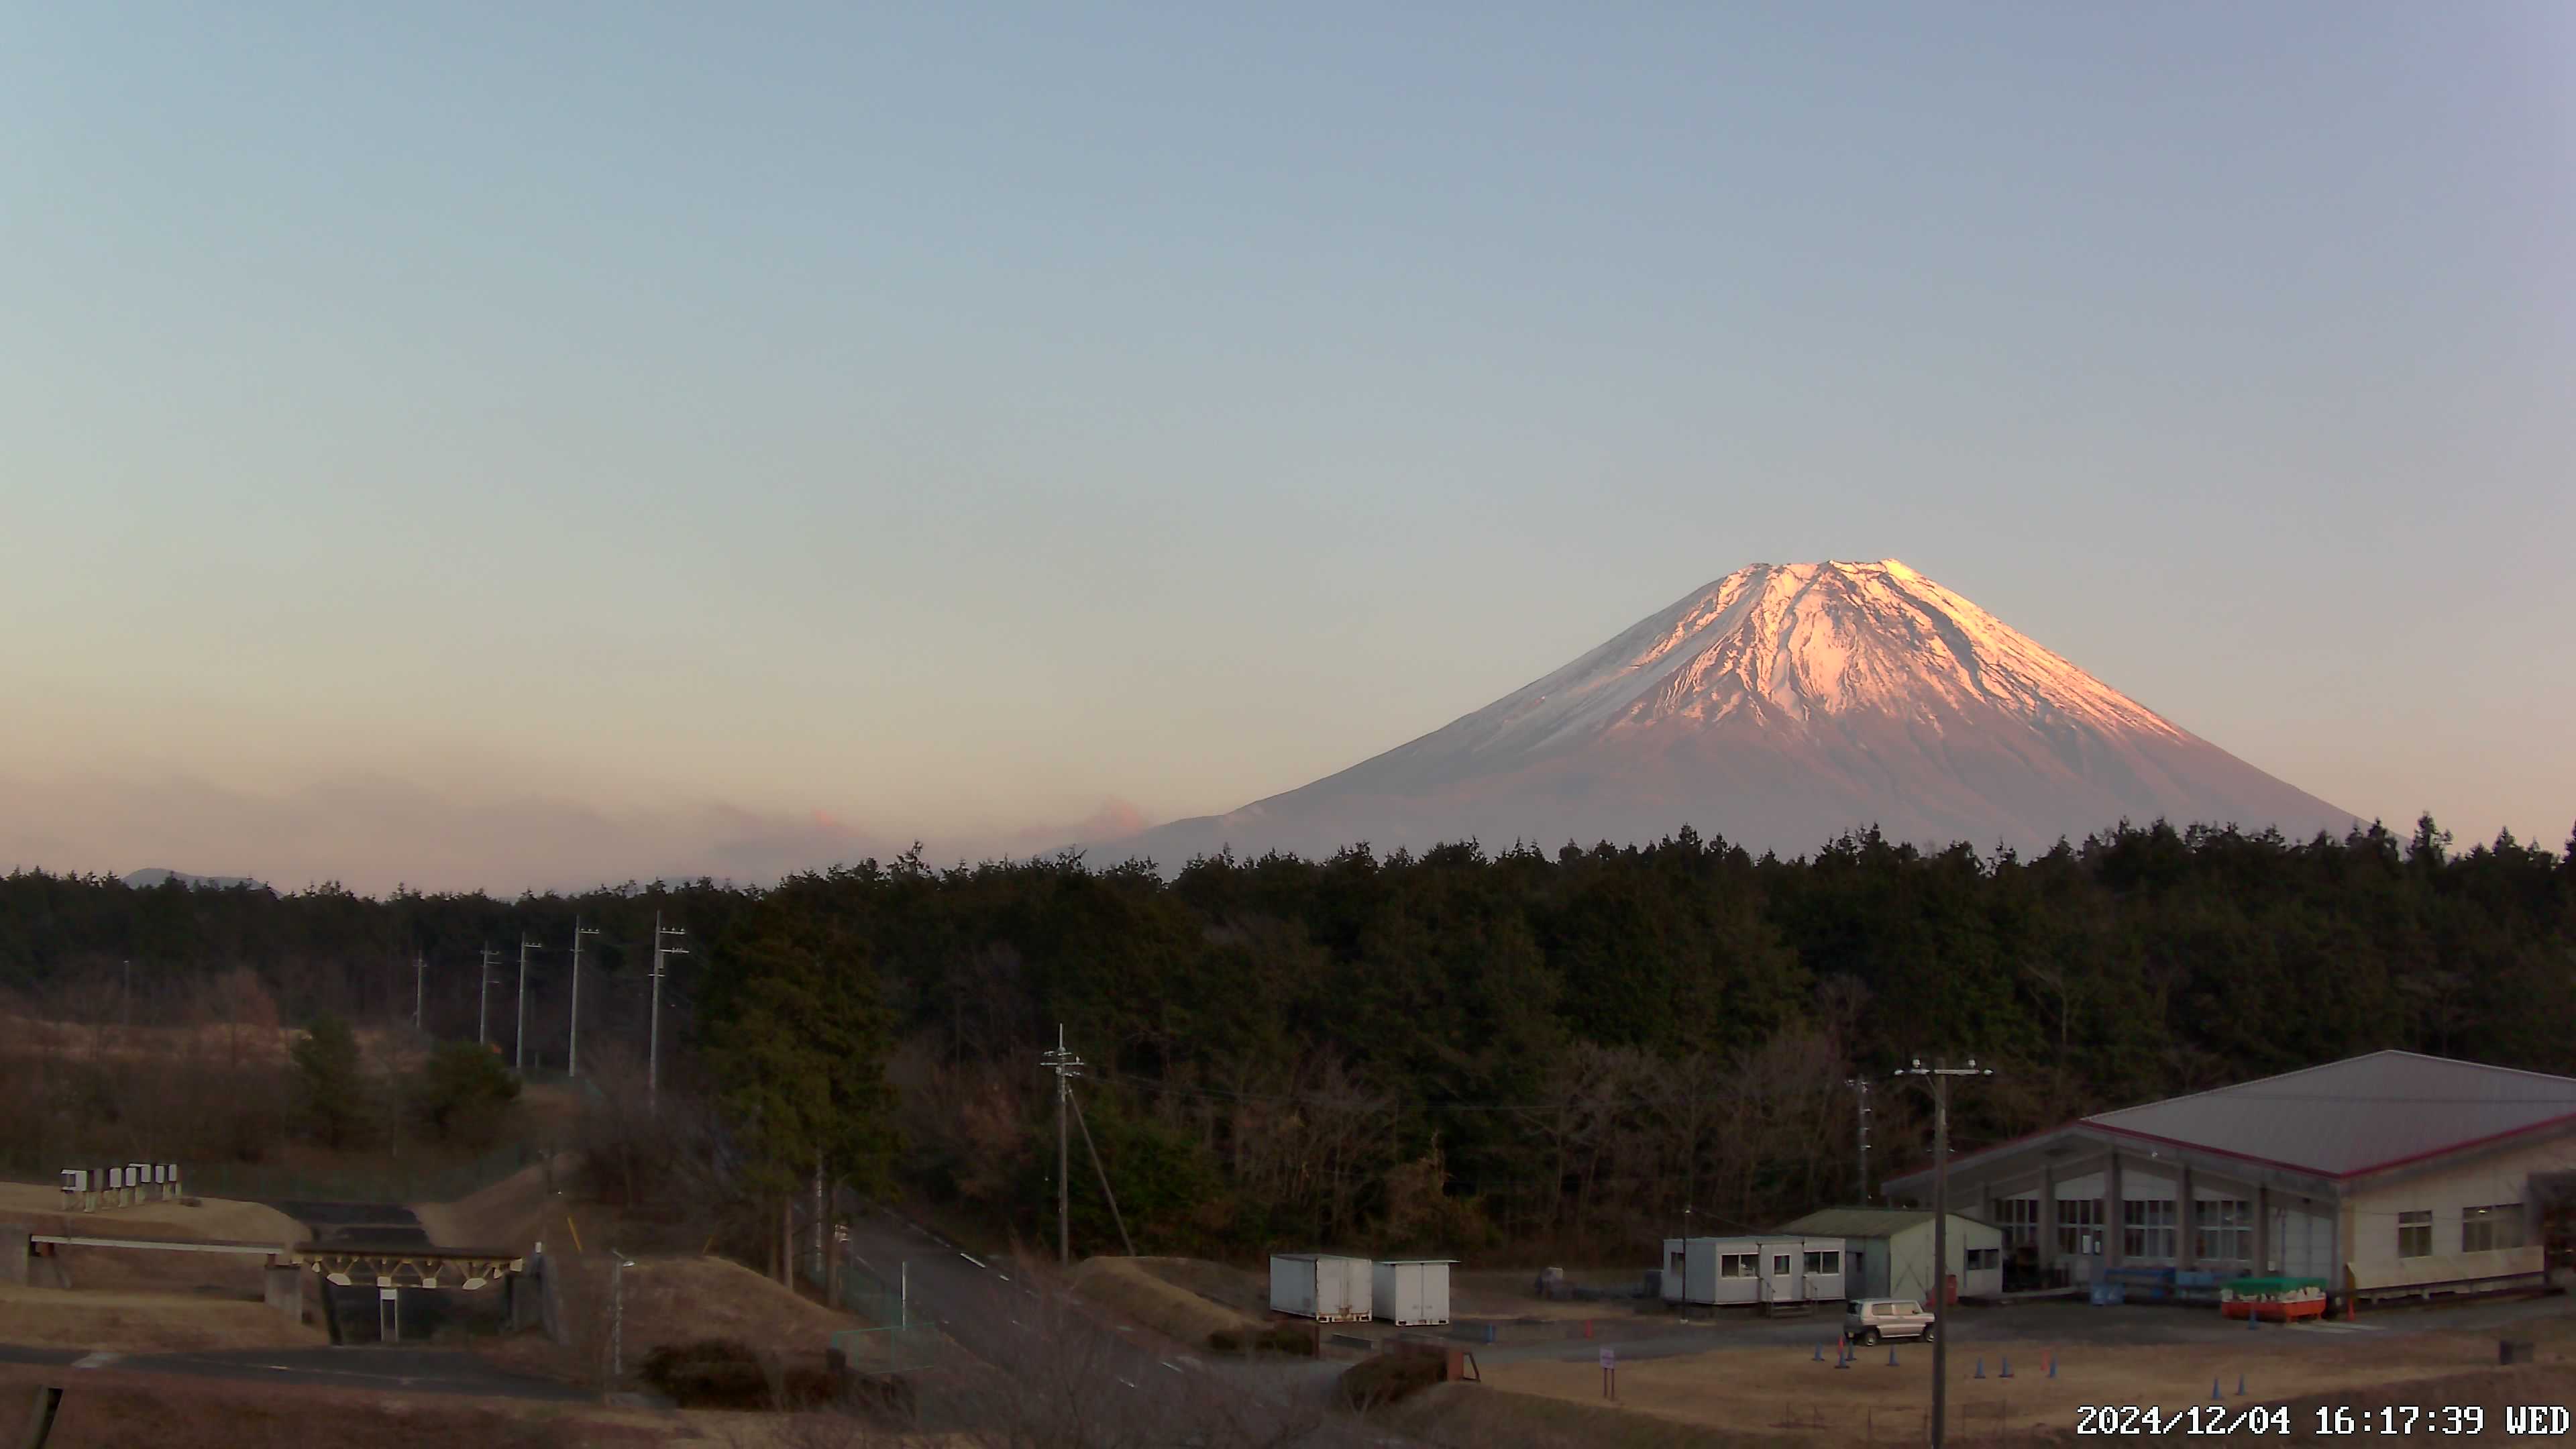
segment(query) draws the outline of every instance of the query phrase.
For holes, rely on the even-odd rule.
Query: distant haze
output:
[[[1758,852],[1802,855],[1843,833],[1878,827],[1898,841],[2038,851],[2128,822],[2230,825],[2302,838],[2351,830],[2357,818],[2262,772],[2155,714],[1899,560],[1752,565],[1698,590],[1552,674],[1439,730],[1328,778],[1215,818],[1181,821],[1099,848],[1175,868],[1196,855],[1284,850],[1315,857],[1363,840],[1381,852],[1474,838],[1486,845],[1647,844],[1688,827]]]
[[[924,842],[935,859],[1030,850],[1237,810],[1422,738],[1751,560],[1902,559],[2244,765],[2357,815],[2562,843],[2576,817],[2567,556],[2576,514],[2576,6],[2289,0],[2260,5],[588,6],[16,6],[0,63],[0,539],[0,865],[500,890],[703,873],[745,880]]]

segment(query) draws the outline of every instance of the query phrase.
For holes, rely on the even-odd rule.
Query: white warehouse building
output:
[[[2248,1273],[2325,1279],[2334,1303],[2537,1285],[2545,1280],[2542,1211],[2576,1181],[2576,1080],[2400,1051],[2384,1051],[2300,1071],[2079,1119],[2031,1136],[1952,1158],[1949,1202],[2001,1227],[2006,1255],[2039,1281],[2083,1283],[2112,1267],[2165,1267],[2230,1276]],[[1889,1195],[1926,1201],[1933,1186],[1929,1168],[1887,1181]]]
[[[1952,1211],[1944,1237],[1948,1263],[1947,1275],[1934,1274],[1934,1215],[1929,1211],[1867,1207],[1825,1209],[1785,1225],[1781,1233],[1840,1239],[1844,1247],[1844,1298],[1899,1298],[1930,1304],[1940,1290],[1935,1284],[1944,1276],[1953,1298],[1992,1299],[2002,1294],[2002,1233],[1994,1226]]]

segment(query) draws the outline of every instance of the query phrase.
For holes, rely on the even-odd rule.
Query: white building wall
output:
[[[1883,1289],[1874,1282],[1871,1291],[1861,1296],[1912,1298],[1928,1303],[1937,1295],[1939,1279],[1933,1270],[1934,1228],[1930,1219],[1879,1240],[1851,1240],[1856,1246],[1865,1242],[1873,1257],[1885,1261]],[[2002,1234],[2000,1229],[1952,1217],[1946,1243],[1949,1273],[1958,1277],[1962,1297],[1994,1297],[2002,1292],[2000,1257]],[[1993,1250],[1999,1262],[1997,1267],[1969,1270],[1965,1263],[1970,1249]],[[1874,1280],[1880,1270],[1876,1260],[1868,1265]]]
[[[2473,1159],[2433,1171],[2360,1186],[2348,1199],[2352,1239],[2343,1259],[2360,1291],[2463,1282],[2542,1273],[2543,1267],[2537,1206],[2530,1201],[2529,1178],[2534,1172],[2576,1170],[2576,1139],[2563,1138]],[[2523,1248],[2470,1254],[2463,1246],[2463,1214],[2468,1207],[2521,1204]],[[2418,1211],[2430,1213],[2430,1255],[2410,1258],[2399,1257],[2400,1214]],[[2330,1275],[2338,1292],[2345,1286],[2339,1272]]]

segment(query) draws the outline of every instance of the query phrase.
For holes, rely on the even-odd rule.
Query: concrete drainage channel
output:
[[[518,1274],[511,1274],[503,1292],[481,1292],[481,1279],[460,1277],[461,1286],[424,1285],[421,1272],[438,1273],[443,1256],[411,1208],[391,1203],[284,1200],[267,1204],[304,1225],[313,1235],[312,1248],[351,1254],[359,1269],[345,1285],[325,1278],[318,1286],[325,1328],[334,1346],[425,1344],[451,1340],[475,1329],[494,1331],[510,1322]],[[369,1265],[356,1263],[357,1255],[382,1261]]]

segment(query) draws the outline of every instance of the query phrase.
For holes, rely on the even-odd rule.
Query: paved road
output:
[[[1212,1356],[1115,1320],[1069,1294],[1052,1302],[1008,1263],[982,1259],[891,1213],[859,1215],[851,1225],[851,1248],[859,1264],[890,1287],[898,1279],[898,1265],[907,1265],[913,1315],[931,1319],[959,1346],[984,1363],[1025,1377],[1043,1356],[1064,1356],[1080,1377],[1153,1400],[1255,1400],[1310,1412],[1324,1409],[1344,1364],[1306,1360]],[[1318,1429],[1325,1440],[1349,1431],[1343,1423]],[[1372,1443],[1405,1442],[1372,1432]]]
[[[0,1363],[58,1366],[72,1373],[95,1370],[179,1375],[242,1382],[498,1397],[560,1402],[588,1402],[596,1396],[571,1387],[503,1371],[466,1352],[390,1348],[258,1349],[179,1354],[132,1354],[0,1345]]]

